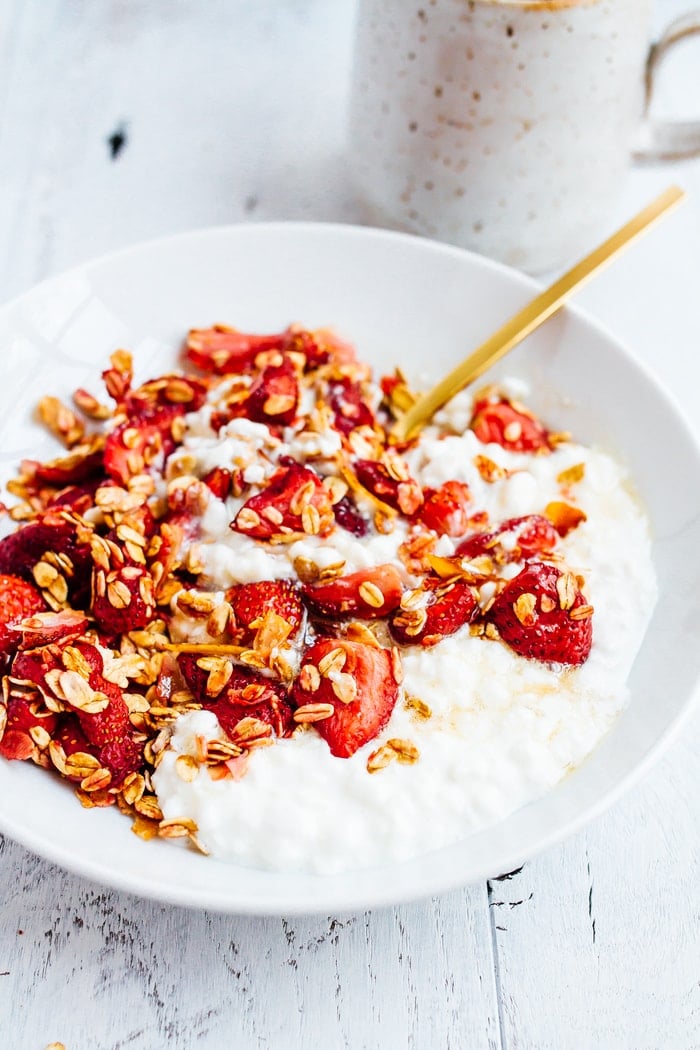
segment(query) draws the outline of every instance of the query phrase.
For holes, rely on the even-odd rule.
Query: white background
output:
[[[159,1050],[163,1048],[454,1048],[458,1050],[608,1048],[689,1050],[700,1045],[700,718],[697,714],[652,774],[611,812],[574,838],[526,864],[519,873],[413,905],[371,913],[304,919],[242,919],[161,906],[97,887],[46,864],[12,843],[0,840],[0,1046],[5,1050],[40,1050],[57,1039],[69,1050]],[[348,0],[0,0],[0,299],[7,299],[41,279],[99,253],[149,237],[204,225],[270,219],[363,220],[346,169],[344,119],[355,3]],[[674,180],[691,192],[689,202],[581,294],[578,300],[658,373],[698,430],[700,414],[700,160],[633,169],[610,229]],[[688,116],[700,108],[700,42],[687,44],[664,71],[660,108]],[[659,25],[686,8],[683,0],[659,0]],[[125,141],[115,157],[109,141],[115,134]]]

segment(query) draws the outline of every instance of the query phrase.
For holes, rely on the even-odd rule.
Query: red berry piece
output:
[[[57,714],[38,711],[37,705],[22,697],[11,697],[7,700],[5,729],[0,740],[0,755],[8,759],[27,760],[35,754],[36,744],[30,732],[42,729],[51,736],[58,722]]]
[[[256,422],[266,423],[271,425],[286,426],[292,423],[296,415],[299,397],[299,388],[294,368],[289,358],[284,358],[281,364],[267,366],[256,378],[247,397],[240,405],[238,413]]]
[[[322,616],[336,618],[358,617],[364,619],[383,618],[399,606],[404,588],[401,575],[393,564],[384,564],[335,578],[327,582],[306,585],[302,588],[304,596],[313,611]]]
[[[185,356],[190,362],[203,371],[220,375],[236,374],[251,369],[258,353],[274,350],[281,350],[285,345],[287,332],[270,335],[256,335],[244,333],[223,325],[217,325],[208,329],[193,329],[189,332],[185,346]]]
[[[301,722],[310,721],[327,742],[332,754],[346,759],[378,735],[388,722],[398,697],[401,672],[398,652],[337,638],[321,638],[304,653],[301,669],[292,691],[292,700],[296,707],[295,719]]]
[[[63,751],[64,755],[68,757],[79,752],[92,755],[98,759],[98,749],[89,742],[83,731],[78,718],[73,712],[64,712],[59,715],[58,725],[51,738]],[[69,779],[79,781],[83,776],[79,773],[72,775],[66,771],[61,774]]]
[[[153,577],[145,566],[126,564],[121,567],[107,572],[97,567],[94,574],[92,612],[101,632],[107,636],[112,636],[128,631],[145,627],[154,616],[156,607],[154,593]]]
[[[472,499],[468,485],[451,479],[437,489],[429,488],[423,491],[424,502],[416,514],[416,519],[427,528],[441,535],[455,537],[463,535],[469,527],[469,516],[466,508]]]
[[[207,701],[202,705],[215,714],[224,732],[232,739],[245,746],[247,729],[240,725],[245,720],[254,720],[270,727],[273,735],[279,737],[289,737],[296,726],[293,717],[293,708],[283,686],[279,683],[252,676],[248,681],[236,683],[228,688],[218,700]],[[252,726],[253,735],[266,735],[258,728]]]
[[[67,641],[77,637],[84,633],[88,626],[88,618],[82,612],[70,609],[64,609],[57,612],[51,611],[39,611],[23,621],[19,633],[21,640],[21,649],[32,649],[61,641]]]
[[[334,425],[337,430],[346,435],[359,426],[366,426],[373,427],[375,423],[375,418],[373,410],[364,400],[362,394],[362,385],[347,378],[331,381],[328,385],[327,400],[334,413]]]
[[[246,501],[231,524],[232,529],[257,539],[267,539],[279,533],[304,532],[313,535],[325,536],[333,529],[335,522],[331,500],[318,475],[310,469],[292,461],[289,465],[282,466],[270,478],[266,488]]]
[[[142,751],[143,745],[134,738],[134,731],[130,721],[128,708],[119,687],[105,678],[102,673],[103,667],[102,656],[96,647],[86,642],[78,642],[75,647],[82,655],[91,671],[85,685],[94,691],[96,699],[108,702],[98,711],[85,710],[85,699],[88,695],[83,688],[75,694],[69,689],[65,698],[74,709],[85,737],[96,750],[99,761],[112,775],[111,787],[118,786],[128,774],[139,770],[143,759]]]
[[[22,621],[46,609],[46,603],[37,589],[19,576],[0,574],[0,656],[6,656],[17,650],[22,639],[21,631],[13,629]]]
[[[536,416],[523,406],[516,404],[505,398],[494,399],[486,398],[476,402],[470,426],[480,441],[484,443],[496,443],[508,450],[520,452],[533,452],[549,449],[548,432]]]
[[[202,478],[203,482],[218,499],[224,500],[231,494],[232,488],[232,472],[226,468],[219,467],[215,467]]]
[[[397,457],[392,457],[392,468],[381,462],[361,459],[354,461],[353,468],[356,476],[361,485],[378,499],[407,516],[414,515],[424,500],[421,488],[402,465],[402,461]]]
[[[200,409],[206,400],[207,386],[202,380],[192,376],[175,374],[148,381],[138,388],[128,392],[120,406],[120,410],[131,424],[154,421],[163,426],[175,417]]]
[[[69,597],[73,606],[80,606],[88,599],[92,561],[89,545],[78,540],[76,524],[62,511],[54,510],[46,513],[42,519],[27,524],[0,540],[0,572],[19,576],[34,585],[34,567],[47,552],[63,555],[70,567],[70,571],[66,573]]]
[[[396,611],[389,623],[390,631],[395,640],[402,645],[419,645],[430,648],[472,621],[478,612],[478,604],[468,583],[462,579],[443,580],[435,575],[425,578],[421,587],[407,595],[401,608]]]
[[[232,627],[234,635],[240,634],[243,639],[250,639],[267,613],[272,612],[284,619],[291,625],[291,636],[298,631],[303,619],[303,609],[298,590],[288,580],[266,580],[234,586],[228,590],[226,597],[232,608],[234,620]]]
[[[126,487],[133,476],[147,472],[151,468],[162,469],[166,456],[170,454],[176,446],[170,430],[174,414],[164,409],[164,414],[158,418],[153,418],[149,421],[127,422],[119,425],[106,436],[104,458],[104,467],[109,477],[119,484]]]
[[[198,703],[215,714],[223,730],[228,736],[235,738],[237,725],[243,719],[255,719],[269,726],[276,736],[289,736],[294,729],[293,712],[286,690],[281,683],[249,669],[230,664],[231,672],[224,685],[220,686],[208,667],[200,667],[200,659],[194,654],[179,654],[178,666],[185,681]]]
[[[520,656],[550,663],[577,665],[584,663],[590,652],[592,641],[592,609],[580,589],[579,582],[573,574],[544,563],[531,562],[512,580],[496,598],[487,616],[496,627],[503,641]]]
[[[558,533],[551,523],[541,515],[530,515],[505,520],[497,529],[476,533],[468,537],[457,547],[456,554],[471,559],[487,554],[498,564],[524,560],[553,552],[558,540]]]
[[[61,488],[65,486],[72,485],[87,481],[103,473],[103,453],[101,448],[96,448],[92,445],[74,449],[66,455],[44,463],[36,463],[33,470],[33,478],[35,482]]]
[[[358,537],[362,537],[366,535],[370,527],[370,523],[358,510],[353,500],[349,495],[345,495],[337,502],[332,506],[336,524],[348,532]]]

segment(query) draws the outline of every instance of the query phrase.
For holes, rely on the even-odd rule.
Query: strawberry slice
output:
[[[146,567],[139,565],[126,564],[121,567],[105,573],[103,569],[96,567],[94,573],[92,611],[101,632],[109,637],[130,630],[144,628],[155,615],[155,603],[153,578]]]
[[[280,350],[284,347],[287,336],[286,332],[270,335],[261,335],[247,334],[223,325],[216,325],[207,329],[192,329],[188,334],[185,346],[185,356],[190,362],[203,371],[220,375],[235,374],[249,370],[253,366],[256,356],[261,352]]]
[[[249,498],[237,514],[230,527],[234,530],[257,539],[267,539],[279,533],[304,532],[313,535],[325,536],[334,528],[335,520],[331,499],[320,478],[314,471],[291,460],[286,462],[272,475],[263,491]]]
[[[427,576],[417,591],[409,592],[402,605],[394,614],[389,623],[390,633],[400,645],[420,645],[427,648],[435,645],[474,619],[478,612],[478,604],[468,583],[463,579],[444,580],[437,576]]]
[[[91,480],[97,476],[102,475],[103,455],[102,448],[92,444],[74,448],[66,455],[47,462],[35,464],[33,470],[33,481],[59,488]]]
[[[37,589],[19,576],[0,574],[0,656],[7,656],[17,650],[22,639],[22,632],[12,629],[23,620],[46,609],[46,603]]]
[[[235,736],[236,725],[244,718],[256,719],[270,726],[276,737],[289,736],[295,727],[292,707],[286,690],[282,683],[264,676],[253,670],[231,664],[231,674],[224,686],[212,696],[208,689],[211,671],[200,666],[199,659],[195,654],[179,654],[178,666],[185,681],[198,703],[215,714],[224,732],[230,737]]]
[[[284,358],[281,364],[268,366],[258,375],[250,389],[248,396],[241,404],[238,413],[253,421],[273,425],[286,426],[292,423],[297,412],[299,396],[299,387],[294,368],[289,358]]]
[[[34,755],[35,745],[29,730],[41,728],[52,735],[58,720],[58,715],[47,712],[37,713],[36,705],[24,698],[11,696],[7,702],[6,714],[7,718],[4,732],[0,740],[0,755],[8,759],[26,760]]]
[[[472,559],[486,554],[499,564],[523,560],[552,552],[558,541],[558,533],[552,524],[541,515],[534,514],[526,516],[508,519],[501,524],[497,529],[476,533],[468,537],[457,547],[456,555]]]
[[[463,535],[469,527],[469,517],[466,509],[472,497],[468,485],[454,480],[449,480],[437,489],[427,487],[423,492],[423,503],[416,514],[416,519],[426,527],[441,535],[455,537]]]
[[[371,460],[358,459],[354,461],[353,468],[356,476],[361,485],[384,503],[408,516],[413,515],[423,503],[422,490],[416,481],[409,475],[407,470],[391,470],[383,463]],[[398,472],[405,475],[401,478],[397,477]],[[400,462],[397,458],[396,463]]]
[[[138,388],[129,390],[118,408],[131,423],[165,420],[190,412],[200,410],[206,398],[207,384],[194,376],[178,374],[170,374],[145,382]]]
[[[365,569],[325,582],[306,585],[302,589],[304,596],[314,612],[323,616],[335,618],[356,617],[367,619],[384,617],[398,607],[404,589],[401,575],[393,564],[384,564]]]
[[[355,382],[345,377],[329,382],[327,392],[327,400],[334,413],[334,428],[346,435],[359,426],[366,426],[373,427],[375,422],[374,413],[369,405],[363,400],[361,383]]]
[[[22,649],[31,649],[57,642],[75,638],[84,633],[88,626],[88,618],[84,613],[71,609],[63,609],[57,612],[51,611],[35,613],[23,621],[19,633]]]
[[[96,749],[99,762],[112,773],[111,787],[118,786],[128,774],[139,769],[143,760],[143,743],[136,740],[129,716],[129,710],[119,687],[102,676],[103,660],[98,648],[86,642],[77,642],[76,647],[81,653],[90,668],[88,683],[92,689],[108,698],[107,706],[99,712],[91,713],[79,709],[75,711],[82,730],[89,743]]]
[[[389,650],[343,639],[325,637],[318,640],[304,653],[301,669],[292,691],[292,700],[297,708],[297,718],[304,715],[298,709],[313,705],[325,705],[332,713],[320,720],[313,720],[314,727],[326,741],[333,755],[340,758],[347,758],[378,735],[388,722],[398,697],[401,674],[397,650]]]
[[[549,450],[548,432],[536,416],[523,406],[515,403],[504,397],[494,399],[487,397],[476,401],[470,426],[480,441],[484,443],[495,443],[510,451],[527,452]]]
[[[215,467],[203,476],[202,481],[218,499],[225,500],[231,493],[232,489],[233,477],[232,473],[229,469],[221,467]]]
[[[106,436],[104,458],[104,467],[109,477],[120,485],[127,487],[132,477],[145,472],[154,464],[162,468],[164,458],[176,448],[170,429],[173,418],[178,414],[164,408],[159,416],[153,416],[149,421],[127,422],[119,425]]]
[[[545,662],[576,666],[584,663],[590,652],[592,641],[592,609],[580,589],[578,579],[571,573],[545,563],[531,562],[512,580],[496,598],[487,616],[496,627],[503,641],[520,656]]]
[[[91,754],[98,758],[98,749],[91,744],[82,729],[78,717],[72,712],[63,712],[59,717],[57,729],[52,733],[52,738],[63,750],[66,757],[70,756],[78,752]],[[79,780],[83,778],[79,775],[71,776],[67,773],[62,773],[69,779]]]
[[[41,519],[27,524],[0,540],[0,573],[20,576],[30,584],[34,583],[33,568],[46,552],[64,555],[69,561],[71,569],[66,575],[69,597],[73,606],[81,607],[88,598],[92,561],[89,544],[78,541],[77,525],[60,511],[48,511]]]
[[[303,620],[303,609],[298,591],[289,580],[264,580],[235,586],[227,590],[226,597],[233,610],[234,618],[233,632],[242,634],[243,638],[248,638],[255,633],[256,628],[268,612],[272,611],[292,626],[291,636],[297,632]]]
[[[362,537],[366,535],[370,527],[370,522],[359,511],[356,505],[350,495],[345,495],[338,502],[333,505],[333,511],[337,525],[352,534],[358,537]]]

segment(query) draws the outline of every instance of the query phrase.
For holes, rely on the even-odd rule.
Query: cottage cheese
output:
[[[188,782],[176,774],[177,756],[197,753],[197,739],[223,736],[214,713],[201,711],[179,716],[168,748],[153,778],[165,818],[189,818],[197,822],[199,842],[214,855],[262,868],[330,873],[406,859],[464,838],[542,795],[581,763],[613,725],[628,700],[626,680],[656,599],[648,525],[620,466],[604,452],[566,442],[544,456],[527,455],[480,443],[471,431],[461,432],[470,418],[470,398],[464,393],[440,414],[405,460],[420,485],[436,487],[451,478],[469,484],[475,508],[487,510],[493,522],[541,511],[550,500],[561,499],[560,472],[583,463],[586,471],[575,487],[575,501],[588,518],[561,540],[560,550],[573,571],[586,577],[588,597],[595,609],[593,647],[582,667],[561,669],[519,657],[503,643],[473,636],[467,626],[429,650],[416,646],[403,649],[404,695],[418,697],[431,707],[432,717],[421,718],[399,698],[387,729],[349,759],[334,758],[325,742],[312,728],[252,753],[244,777],[213,781],[204,767]],[[345,559],[347,572],[397,559],[397,549],[407,533],[402,521],[392,533],[359,539],[337,528],[325,540],[312,536],[289,546],[272,547],[231,531],[228,526],[240,504],[211,500],[204,517],[197,553],[205,565],[204,579],[212,589],[224,589],[237,582],[294,577],[293,561],[301,554],[325,565]],[[206,409],[192,420],[182,454],[195,458],[199,475],[214,467],[240,463],[249,481],[268,476],[282,455],[308,455],[308,438],[288,434],[276,444],[256,424],[235,420],[216,438],[206,426]],[[371,776],[366,770],[367,754],[393,736],[411,740],[421,753],[414,765],[393,763]],[[503,479],[487,484],[473,462],[484,454],[509,472]],[[314,456],[333,455],[334,434],[320,435]],[[458,542],[442,537],[438,552],[449,557]]]

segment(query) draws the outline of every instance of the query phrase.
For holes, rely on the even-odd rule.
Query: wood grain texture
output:
[[[663,763],[606,816],[509,877],[412,905],[356,915],[257,920],[166,907],[91,885],[0,839],[0,1047],[4,1050],[39,1050],[59,1039],[68,1050],[177,1050],[343,1048],[494,1050],[691,1050],[700,1046],[700,718],[694,717]],[[273,0],[263,5],[237,0],[152,0],[140,4],[111,0],[7,0],[0,4],[0,295],[3,299],[84,258],[145,238],[201,225],[265,219],[362,220],[347,172],[343,126],[355,0]],[[695,345],[700,334],[697,270],[700,205],[692,198],[681,226],[659,231],[581,298],[659,370],[698,424],[700,413]],[[635,171],[620,207],[620,222],[671,180],[666,170],[651,167]],[[673,174],[700,198],[700,162],[688,162]],[[642,289],[649,304],[664,274],[664,295],[643,313],[633,289]],[[665,21],[686,7],[683,0],[665,0],[659,11]]]
[[[102,1050],[226,1045],[234,1031],[236,1047],[310,1047],[320,1038],[331,1047],[468,1047],[491,1050],[499,1046],[497,1005],[492,975],[490,926],[484,886],[457,892],[423,904],[356,915],[265,920],[233,917],[161,906],[108,891],[66,874],[8,843],[0,854],[0,874],[13,874],[0,919],[1,1031],[13,1033],[12,1047],[40,1047],[59,1039],[70,1050],[96,1045]]]

